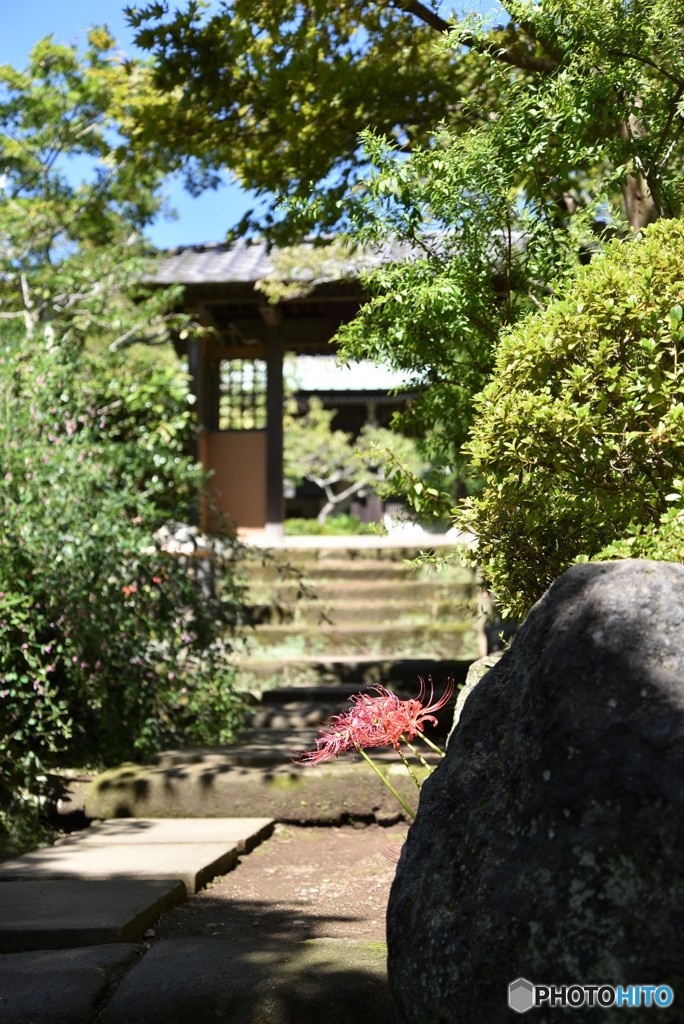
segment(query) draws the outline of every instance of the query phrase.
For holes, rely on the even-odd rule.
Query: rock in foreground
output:
[[[509,650],[469,695],[443,763],[423,787],[419,811],[402,853],[388,908],[389,976],[400,1024],[496,1024],[521,1018],[508,1007],[508,983],[522,977],[536,984],[668,984],[674,989],[675,1005],[656,1014],[658,1021],[682,1020],[678,1000],[684,1001],[684,583],[683,565],[630,560],[621,562],[576,565],[563,574],[530,613]],[[633,1019],[624,1009],[588,1009],[535,1009],[531,1017],[539,1024],[562,1019],[614,1021]]]

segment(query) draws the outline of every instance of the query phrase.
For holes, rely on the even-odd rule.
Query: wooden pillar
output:
[[[193,454],[197,460],[202,461],[201,440],[201,434],[207,427],[204,419],[205,395],[204,377],[205,373],[205,364],[202,340],[196,336],[187,341],[188,372],[190,379],[190,391],[194,398],[194,408],[195,424]]]
[[[267,537],[275,541],[281,540],[284,535],[284,486],[283,453],[284,440],[283,421],[284,390],[283,377],[283,343],[279,327],[275,315],[269,325],[269,335],[267,344],[266,421],[266,519],[265,528]],[[277,311],[269,309],[268,313]]]

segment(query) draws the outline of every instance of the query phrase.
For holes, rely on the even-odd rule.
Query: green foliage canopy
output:
[[[671,171],[680,165],[678,113],[684,83],[681,20],[677,0],[503,0],[503,25],[493,25],[473,14],[458,22],[446,3],[406,0],[392,5],[380,0],[349,0],[335,4],[294,0],[220,0],[212,5],[190,0],[183,5],[154,2],[126,8],[138,42],[156,57],[156,79],[168,101],[140,122],[144,140],[169,157],[195,166],[198,188],[225,167],[267,200],[267,215],[261,223],[280,242],[302,227],[286,216],[280,227],[273,197],[306,197],[313,185],[319,191],[315,222],[326,230],[345,219],[349,197],[363,185],[368,156],[358,146],[359,133],[367,130],[393,144],[401,156],[434,147],[432,132],[441,124],[457,137],[503,129],[519,152],[515,184],[530,197],[542,192],[550,199],[547,214],[561,220],[587,203],[584,190],[593,175],[624,188],[630,223],[647,223],[654,211],[670,212],[679,201],[672,189]],[[242,229],[256,223],[249,216]]]
[[[406,153],[427,140],[429,130],[443,119],[462,127],[485,118],[497,101],[486,87],[486,69],[475,51],[501,55],[507,66],[547,70],[553,63],[521,25],[495,30],[482,39],[472,30],[479,19],[470,19],[460,41],[458,60],[434,42],[453,24],[440,13],[446,5],[405,0],[395,5],[374,0],[349,0],[332,4],[324,0],[221,0],[211,5],[189,0],[185,4],[149,3],[127,7],[129,22],[138,30],[135,43],[155,54],[157,83],[169,98],[164,109],[145,125],[145,141],[184,163],[199,188],[225,167],[232,170],[240,183],[265,199],[265,217],[248,216],[240,228],[264,227],[279,243],[292,236],[292,228],[276,209],[273,196],[307,197],[312,184],[319,184],[323,200],[318,222],[328,229],[340,220],[339,202],[358,181],[365,159],[358,146],[358,133],[369,128],[393,140]]]
[[[140,233],[160,210],[163,175],[150,156],[134,145],[137,126],[148,104],[155,108],[158,98],[150,86],[149,73],[143,66],[124,62],[106,30],[92,29],[87,50],[81,58],[76,47],[56,45],[49,37],[36,44],[25,71],[0,66],[0,147],[3,155],[0,183],[0,324],[21,326],[30,340],[42,336],[53,341],[87,338],[115,348],[140,341],[155,342],[166,340],[169,320],[182,329],[183,322],[170,316],[179,291],[147,292],[140,285],[149,266],[149,250]],[[79,178],[77,171],[90,161],[93,170]]]
[[[413,386],[423,390],[410,412],[413,428],[425,433],[428,450],[458,465],[473,413],[472,398],[487,382],[500,332],[534,309],[543,308],[583,262],[611,236],[636,229],[659,217],[680,214],[684,152],[681,129],[684,91],[684,64],[679,5],[672,0],[627,5],[609,0],[542,0],[538,4],[506,3],[506,8],[554,61],[553,70],[519,71],[484,49],[476,51],[486,92],[497,97],[497,106],[490,119],[476,120],[466,129],[454,127],[448,119],[408,156],[372,133],[365,136],[366,155],[375,169],[344,205],[354,239],[362,245],[408,251],[412,255],[364,275],[371,299],[339,337],[346,355],[381,359],[414,375]],[[456,31],[443,42],[457,63],[461,58],[461,32]],[[315,199],[311,207],[314,220],[319,210]]]

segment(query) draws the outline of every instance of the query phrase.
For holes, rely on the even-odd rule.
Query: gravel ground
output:
[[[162,917],[155,932],[155,939],[204,938],[302,941],[313,938],[342,938],[384,941],[386,906],[399,852],[406,830],[402,825],[385,828],[375,824],[362,827],[305,827],[278,825],[272,837],[240,860],[235,870],[222,877],[178,908]]]

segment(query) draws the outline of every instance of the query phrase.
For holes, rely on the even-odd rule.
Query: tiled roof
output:
[[[272,274],[275,269],[264,241],[239,239],[232,243],[213,243],[180,247],[167,251],[150,281],[159,285],[253,284]],[[319,269],[321,280],[331,281],[348,279],[367,269],[387,263],[416,259],[427,254],[424,250],[405,242],[390,242],[374,250],[367,249],[350,257],[339,257],[339,250],[333,252]],[[437,232],[423,237],[435,254],[449,249],[449,234]],[[304,266],[291,275],[294,280],[308,281],[314,276],[311,268]],[[524,248],[525,238],[516,232],[513,240],[515,247]]]
[[[162,285],[181,284],[186,285],[205,284],[255,283],[273,272],[274,267],[264,242],[240,239],[231,244],[217,243],[179,247],[168,251],[151,279],[153,283]],[[347,278],[362,269],[415,256],[416,252],[408,244],[392,244],[372,253],[368,252],[344,262],[339,262],[339,279]],[[334,280],[334,261],[329,261],[325,276],[330,280]],[[297,277],[304,280],[312,275],[304,269]]]
[[[250,243],[242,239],[230,245],[218,243],[180,247],[169,251],[161,261],[153,280],[160,284],[204,284],[208,283],[255,282],[272,272],[273,266],[268,256],[265,244],[261,242]]]

